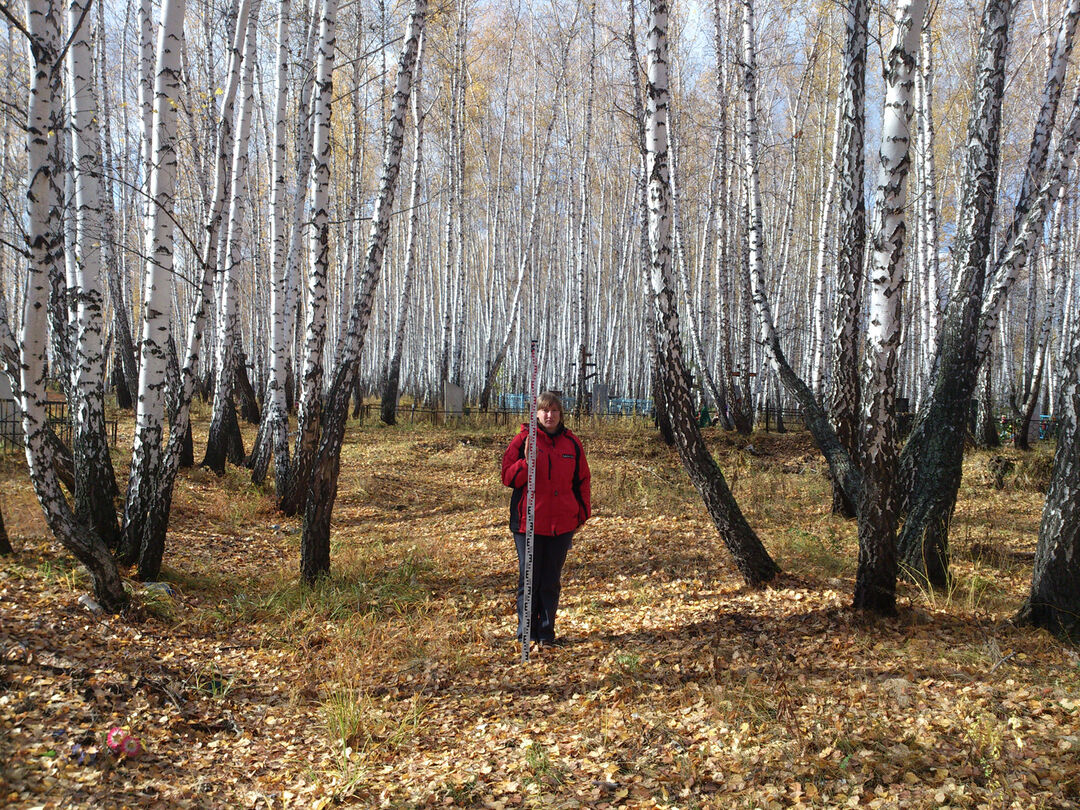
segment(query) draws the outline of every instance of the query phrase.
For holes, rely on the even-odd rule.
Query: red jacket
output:
[[[591,474],[580,440],[563,426],[552,436],[538,426],[536,432],[536,461],[534,531],[540,535],[555,535],[573,531],[583,524],[591,514],[590,486]],[[527,497],[528,469],[524,451],[529,432],[528,425],[523,424],[521,430],[509,445],[502,459],[502,480],[504,485],[514,488],[510,506],[510,527],[512,532],[525,532],[527,525]]]

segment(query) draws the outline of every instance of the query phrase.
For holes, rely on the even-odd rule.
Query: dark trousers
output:
[[[552,641],[555,637],[555,620],[561,588],[561,573],[574,532],[554,536],[534,535],[532,617],[531,640]],[[514,532],[514,538],[517,552],[519,573],[517,587],[518,639],[522,636],[524,601],[525,552],[526,538],[525,533]]]

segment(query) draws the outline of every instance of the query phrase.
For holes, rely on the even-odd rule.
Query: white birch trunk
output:
[[[462,367],[464,354],[465,328],[469,299],[465,291],[466,279],[465,243],[466,239],[464,219],[465,195],[465,174],[466,92],[468,80],[466,61],[466,47],[468,27],[468,0],[461,0],[457,47],[456,68],[458,75],[456,90],[458,96],[457,107],[457,137],[454,144],[455,150],[451,157],[456,163],[454,178],[457,185],[452,212],[456,245],[454,254],[455,300],[456,321],[453,336],[453,344],[450,377],[455,384],[462,385]]]
[[[303,507],[307,494],[307,483],[317,447],[318,424],[322,408],[323,366],[323,350],[326,342],[329,257],[329,217],[328,210],[330,186],[332,76],[335,56],[337,0],[323,0],[318,41],[314,90],[312,104],[310,193],[312,212],[309,252],[310,260],[305,301],[307,311],[304,356],[297,420],[297,433],[287,490],[278,503],[286,514],[294,514]]]
[[[823,401],[826,359],[826,316],[827,290],[826,286],[828,250],[831,238],[830,229],[834,204],[837,175],[839,171],[838,156],[841,140],[840,118],[842,114],[842,106],[838,103],[836,111],[836,123],[826,183],[825,195],[822,202],[817,243],[815,282],[812,305],[813,339],[811,355],[811,389],[818,400]]]
[[[957,214],[958,220],[952,246],[953,282],[949,308],[942,322],[932,383],[901,455],[902,484],[896,488],[899,509],[907,513],[897,544],[907,574],[937,588],[948,585],[948,530],[962,474],[962,452],[970,406],[977,378],[976,348],[979,315],[992,240],[991,235],[999,176],[1000,141],[1006,60],[1014,0],[987,0],[982,12],[978,47],[975,52],[976,69]]]
[[[119,556],[128,565],[141,555],[141,547],[152,534],[147,522],[152,518],[149,502],[158,497],[168,478],[158,467],[161,449],[168,325],[151,352],[153,368],[140,361],[140,396],[136,413],[137,431],[125,507],[122,545]],[[162,174],[157,180],[170,207],[167,211],[156,204],[151,210],[155,218],[148,218],[147,243],[153,245],[158,237],[169,240],[162,247],[162,255],[168,260],[168,271],[154,263],[152,253],[147,265],[147,281],[152,269],[161,275],[159,291],[148,283],[144,284],[145,293],[154,292],[154,306],[144,303],[144,337],[148,329],[146,313],[156,313],[157,321],[171,319],[167,307],[171,305],[172,235],[171,206],[176,183],[175,114],[174,101],[178,86],[179,56],[175,32],[167,38],[163,17],[162,38],[170,48],[162,75],[162,94],[159,125],[163,131]],[[234,37],[229,71],[221,101],[217,148],[214,191],[204,225],[200,259],[203,274],[208,274],[212,288],[221,213],[225,203],[229,151],[232,141],[233,105],[239,81],[241,44],[250,0],[241,0],[237,15],[238,29]],[[206,306],[206,296],[200,284],[193,322],[201,325],[188,334],[189,362],[194,357],[192,374],[197,373],[200,342],[202,338],[202,308]],[[150,373],[148,383],[153,394],[152,409],[145,416],[147,436],[142,439],[139,416],[144,404],[141,395],[144,375]],[[186,401],[174,402],[174,416],[186,420],[190,401],[190,393]],[[184,11],[182,7],[171,10],[170,25],[182,26]],[[159,334],[162,330],[156,327],[152,333]]]
[[[290,55],[288,37],[292,0],[279,0],[275,95],[270,207],[271,273],[270,368],[265,417],[268,421],[269,440],[273,450],[276,494],[280,497],[287,487],[289,463],[287,402],[286,393],[287,380],[288,336],[286,329],[286,302],[288,297],[286,267],[288,248],[288,235],[285,218],[287,193],[286,184],[288,72]]]
[[[863,492],[859,505],[859,557],[854,600],[855,608],[882,614],[894,614],[897,565],[895,542],[898,519],[894,489],[897,461],[895,406],[897,368],[900,344],[900,292],[905,279],[906,181],[911,162],[913,140],[910,125],[913,112],[913,88],[921,28],[926,7],[926,0],[898,0],[894,18],[895,32],[886,63],[886,85],[879,156],[880,167],[872,226],[870,290],[862,415]]]
[[[400,165],[404,134],[404,121],[410,96],[414,69],[427,11],[427,0],[413,0],[399,62],[386,138],[382,175],[369,237],[362,283],[355,292],[344,344],[328,397],[318,456],[312,472],[310,493],[307,499],[301,548],[301,575],[309,583],[329,572],[330,520],[337,491],[337,481],[348,403],[371,312],[372,300],[379,277],[389,229],[390,216]]]
[[[663,387],[662,400],[683,465],[699,493],[744,580],[750,586],[760,586],[772,579],[779,570],[741,513],[721,473],[702,439],[691,401],[681,344],[672,270],[672,251],[671,180],[668,153],[669,132],[668,53],[667,42],[668,8],[665,0],[650,0],[649,30],[647,48],[648,87],[644,126],[649,252],[649,279],[653,308],[648,317],[655,318],[655,360],[660,377],[653,382]]]
[[[1001,253],[988,295],[983,305],[979,323],[979,337],[977,347],[977,358],[980,363],[988,349],[993,332],[997,326],[1005,298],[1026,264],[1039,236],[1042,232],[1047,212],[1060,193],[1064,190],[1069,173],[1075,164],[1075,155],[1080,136],[1080,85],[1078,85],[1072,102],[1070,114],[1059,140],[1053,163],[1045,183],[1030,196],[1035,197],[1026,209],[1022,219],[1013,223],[1014,238]],[[1061,85],[1056,85],[1059,93]]]
[[[948,286],[942,278],[938,253],[938,215],[934,120],[933,115],[933,87],[934,77],[932,40],[928,23],[924,22],[920,43],[920,58],[918,67],[917,86],[919,93],[918,125],[923,182],[921,201],[922,208],[921,231],[922,259],[926,281],[927,332],[924,341],[931,361],[936,351],[942,316],[948,301]],[[926,369],[930,368],[931,362],[926,362]]]
[[[589,194],[591,147],[597,52],[596,43],[596,1],[591,0],[588,8],[590,32],[590,41],[584,125],[582,132],[582,153],[579,170],[578,218],[576,240],[575,285],[577,317],[575,327],[577,339],[577,377],[576,381],[577,413],[585,413],[586,407],[588,370],[589,346],[589,320],[587,311],[586,284],[588,256],[587,246],[590,222],[589,213],[590,200]]]
[[[27,177],[26,246],[29,260],[20,341],[20,376],[18,390],[27,462],[34,489],[51,532],[90,571],[96,598],[108,610],[118,610],[128,601],[114,561],[101,538],[80,523],[70,509],[54,469],[47,414],[45,409],[48,339],[47,304],[52,268],[58,260],[59,201],[56,193],[54,152],[61,130],[53,126],[59,105],[57,60],[60,52],[60,8],[45,0],[27,0],[26,32],[30,40],[30,85],[27,103],[26,134]]]
[[[417,48],[416,64],[411,99],[414,133],[408,227],[405,250],[404,273],[395,321],[393,340],[393,353],[388,364],[386,383],[381,405],[381,418],[387,424],[395,424],[401,365],[406,329],[416,272],[416,261],[423,165],[423,129],[427,111],[423,109],[421,86],[423,57],[425,39],[422,31]]]
[[[138,30],[138,100],[141,141],[141,164],[143,175],[141,186],[144,190],[148,190],[152,172],[153,158],[153,147],[155,88],[155,32],[153,20],[154,0],[139,0],[136,25]],[[152,198],[147,197],[145,213],[149,215],[149,206],[153,204]]]
[[[125,519],[130,523],[133,504],[141,504],[157,472],[162,450],[168,342],[172,318],[170,291],[173,270],[174,226],[173,213],[177,175],[176,126],[181,74],[180,41],[183,36],[185,0],[163,0],[159,31],[154,90],[153,143],[149,185],[150,207],[146,220],[145,241],[146,264],[144,273],[138,402]],[[132,561],[135,551],[126,537],[121,559]]]
[[[75,455],[76,493],[76,512],[82,522],[90,524],[108,545],[115,546],[119,538],[114,501],[117,491],[105,427],[104,396],[103,310],[104,300],[101,281],[103,229],[101,183],[101,144],[98,125],[99,111],[95,97],[89,5],[72,0],[68,8],[68,26],[71,33],[67,56],[67,71],[75,200],[75,242],[69,254],[74,265],[75,286],[68,294],[74,297],[76,350],[73,355],[72,389],[75,395],[73,451]]]
[[[242,258],[242,241],[244,233],[244,208],[247,202],[249,144],[254,97],[254,67],[256,52],[258,19],[261,0],[251,0],[246,22],[243,49],[240,59],[242,74],[240,85],[240,107],[236,124],[231,156],[230,197],[224,253],[218,260],[221,279],[221,293],[218,300],[217,339],[214,366],[216,372],[213,412],[203,464],[219,475],[224,473],[230,433],[237,430],[233,394],[237,370],[237,343],[240,339],[239,296],[238,289]]]

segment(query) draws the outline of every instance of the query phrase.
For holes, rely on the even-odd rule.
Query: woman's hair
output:
[[[545,391],[538,396],[537,401],[537,410],[544,409],[550,409],[556,406],[562,415],[564,412],[563,406],[559,397],[554,393],[550,391]]]

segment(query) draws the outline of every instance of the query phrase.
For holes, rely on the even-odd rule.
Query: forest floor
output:
[[[901,583],[899,618],[872,620],[849,610],[856,559],[855,525],[831,516],[822,460],[805,433],[708,436],[742,509],[786,573],[768,590],[745,589],[676,456],[644,424],[579,424],[593,472],[594,516],[576,538],[567,563],[558,628],[569,646],[536,652],[525,666],[514,641],[513,594],[516,565],[497,465],[513,428],[353,425],[347,438],[333,532],[332,577],[313,590],[297,584],[299,521],[276,514],[270,489],[253,487],[244,470],[183,472],[178,482],[163,574],[174,594],[131,583],[135,605],[125,616],[93,616],[78,600],[87,590],[86,574],[49,538],[17,457],[0,466],[0,505],[17,555],[0,561],[0,806],[23,808],[172,808],[475,807],[479,808],[1080,807],[1080,659],[1075,648],[1008,621],[1027,591],[1050,455],[1048,447],[1020,457],[999,491],[989,486],[989,454],[970,454],[953,529],[955,588],[932,594]],[[142,756],[118,760],[105,746],[106,733],[117,725],[142,740]]]

